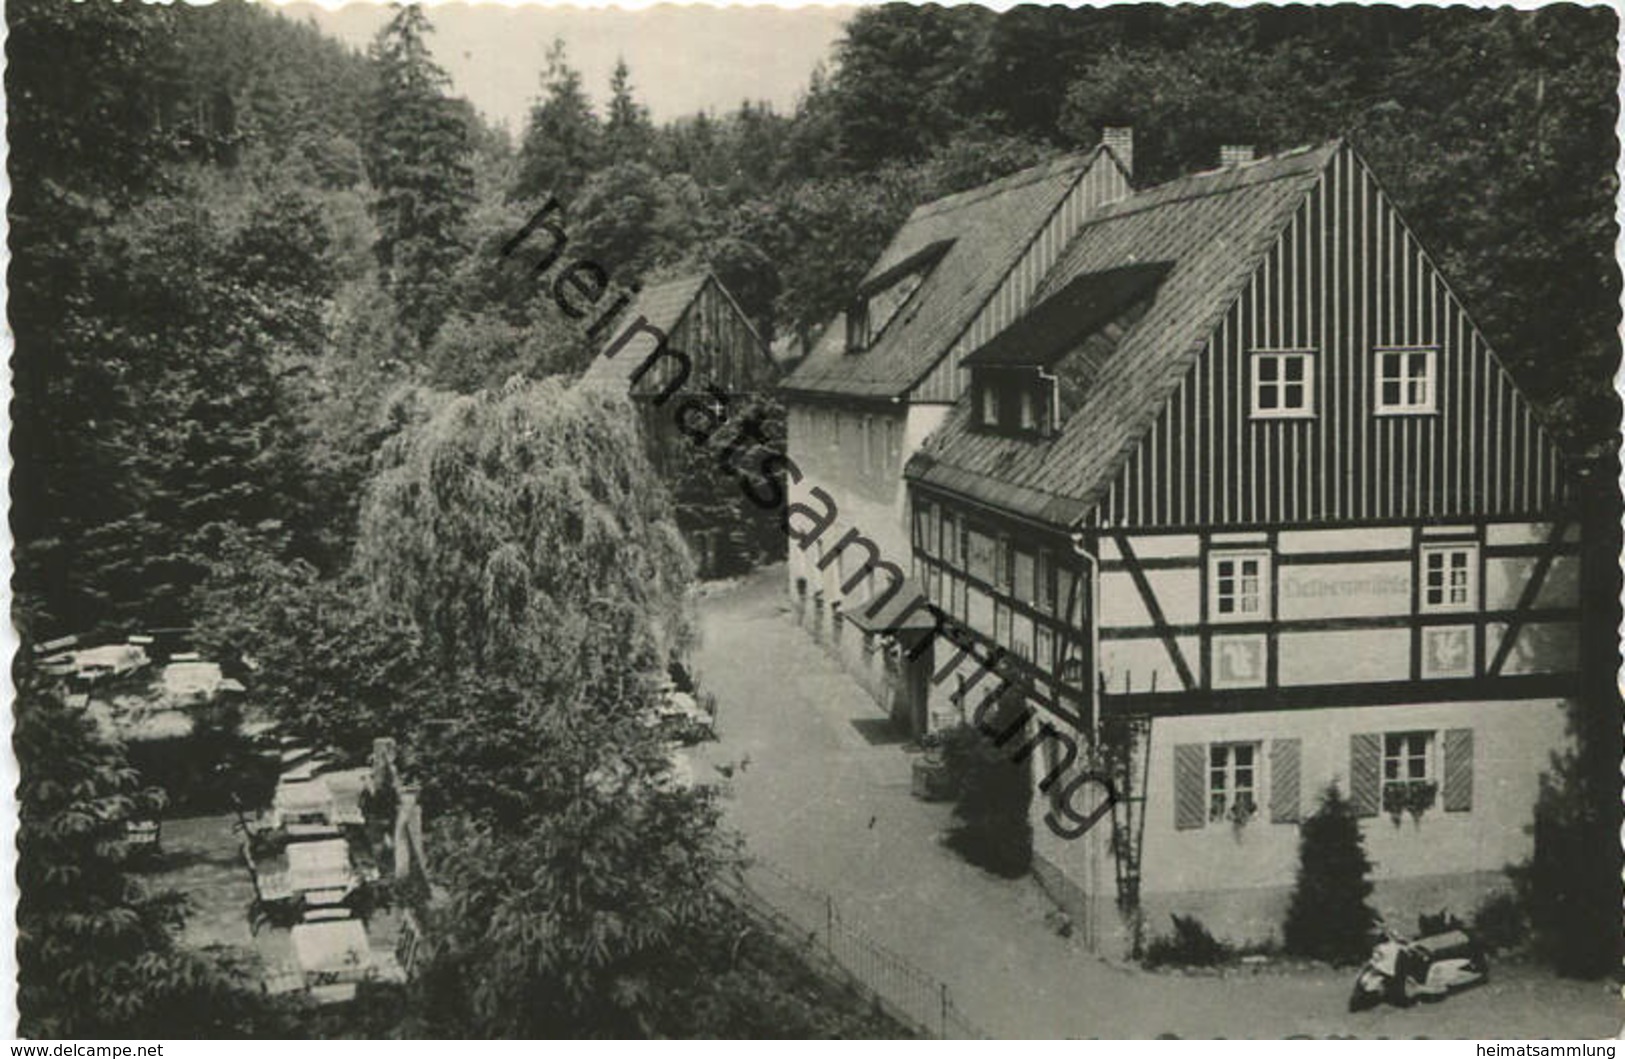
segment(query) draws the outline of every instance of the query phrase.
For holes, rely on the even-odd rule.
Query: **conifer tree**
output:
[[[1324,791],[1319,808],[1300,825],[1300,865],[1284,928],[1284,947],[1291,953],[1341,964],[1357,961],[1367,956],[1375,913],[1366,902],[1373,888],[1368,876],[1371,869],[1354,809],[1333,784]]]
[[[369,54],[376,70],[377,84],[371,99],[366,153],[368,169],[376,194],[374,209],[378,230],[376,254],[404,323],[421,345],[427,343],[448,310],[450,274],[466,253],[464,228],[475,195],[468,116],[445,92],[450,79],[433,61],[426,41],[433,28],[419,5],[402,6],[373,42]]]
[[[653,131],[647,107],[637,101],[633,94],[629,69],[623,57],[616,62],[611,81],[611,99],[604,131],[604,159],[611,164],[641,162],[648,160],[653,138]]]
[[[518,158],[519,172],[510,196],[511,200],[542,199],[552,194],[565,204],[572,202],[596,162],[601,132],[582,85],[581,74],[568,64],[563,40],[555,38],[547,54],[547,67],[542,78],[545,94],[530,111]]]

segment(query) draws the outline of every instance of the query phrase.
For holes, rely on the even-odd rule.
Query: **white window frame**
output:
[[[1418,606],[1423,613],[1443,613],[1473,611],[1478,608],[1478,543],[1469,541],[1427,544],[1421,546],[1418,558]],[[1451,560],[1456,556],[1462,556],[1464,561],[1459,567]],[[1436,558],[1438,562],[1436,584],[1434,564]],[[1429,598],[1437,591],[1438,599]],[[1459,572],[1459,579],[1452,575]]]
[[[1272,555],[1268,550],[1248,549],[1227,549],[1210,553],[1208,566],[1209,620],[1214,623],[1232,623],[1266,621],[1273,620],[1271,602]],[[1240,605],[1247,597],[1240,593],[1241,584],[1232,584],[1232,593],[1239,606],[1227,613],[1220,608],[1224,595],[1220,588],[1226,580],[1244,583],[1246,576],[1241,564],[1255,560],[1258,565],[1254,578],[1256,583],[1254,592],[1246,594],[1255,597],[1255,607],[1249,611]],[[1224,569],[1226,563],[1236,563],[1236,567],[1227,575]]]
[[[1239,797],[1245,793],[1250,803],[1249,819],[1259,812],[1262,802],[1262,776],[1263,758],[1261,741],[1242,741],[1208,743],[1207,768],[1207,801],[1208,823],[1216,823],[1229,819]],[[1240,763],[1241,751],[1246,751],[1247,764]],[[1240,782],[1244,773],[1247,783]]]
[[[1032,386],[1024,386],[1020,389],[1019,400],[1019,417],[1018,428],[1024,431],[1035,432],[1039,430],[1040,425],[1038,397]]]
[[[1402,730],[1383,733],[1382,770],[1379,794],[1385,796],[1390,784],[1429,781],[1435,785],[1436,800],[1441,790],[1440,742],[1434,730]],[[1419,762],[1422,767],[1422,775],[1412,775],[1412,766]],[[1390,749],[1398,740],[1398,753]],[[1417,751],[1417,740],[1422,748]]]
[[[981,385],[979,420],[980,425],[985,428],[998,428],[1000,424],[1000,403],[998,391],[989,380],[984,380]]]
[[[1057,377],[1051,373],[1040,371],[1039,375],[1041,390],[1046,405],[1040,427],[1042,434],[1051,435],[1059,431],[1060,419],[1059,390]]]
[[[1285,419],[1312,418],[1315,414],[1314,388],[1316,350],[1258,350],[1252,352],[1250,358],[1250,370],[1251,417],[1257,419]],[[1286,367],[1289,362],[1298,362],[1302,365],[1301,402],[1290,406],[1286,404]],[[1275,390],[1277,405],[1273,408],[1264,408],[1261,399],[1266,389]],[[1264,381],[1262,368],[1265,364],[1274,365],[1275,379]]]
[[[1438,376],[1437,371],[1437,349],[1430,347],[1380,347],[1374,350],[1374,407],[1376,415],[1431,415],[1437,413]],[[1397,361],[1401,367],[1396,377],[1400,389],[1399,400],[1389,401],[1385,395],[1386,365]],[[1419,376],[1411,374],[1412,357],[1423,357],[1423,373]],[[1418,397],[1412,389],[1419,382],[1423,391]]]

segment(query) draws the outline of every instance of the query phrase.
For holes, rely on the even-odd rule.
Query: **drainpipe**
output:
[[[1090,664],[1086,672],[1089,732],[1092,749],[1097,756],[1101,753],[1100,740],[1101,736],[1099,686],[1099,566],[1097,556],[1087,550],[1088,536],[1080,525],[1074,528],[1071,537],[1073,555],[1088,563],[1088,607]],[[1097,945],[1099,938],[1096,905],[1101,893],[1100,845],[1095,835],[1089,835],[1086,857],[1088,880],[1088,895],[1084,905],[1085,935],[1091,945]]]
[[[1088,536],[1081,528],[1075,528],[1071,536],[1073,554],[1087,563],[1089,568],[1088,608],[1091,672],[1086,673],[1089,730],[1092,743],[1098,749],[1100,733],[1100,708],[1098,688],[1100,634],[1099,629],[1099,569],[1097,557],[1087,550]]]

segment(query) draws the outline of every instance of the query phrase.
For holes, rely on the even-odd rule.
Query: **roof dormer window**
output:
[[[871,348],[914,297],[932,270],[953,244],[952,239],[931,243],[873,274],[860,285],[847,315],[847,353],[856,353]]]
[[[983,370],[974,372],[973,386],[977,425],[983,430],[1012,436],[1045,437],[1053,433],[1057,422],[1056,378],[1043,372],[1032,370]]]
[[[984,380],[980,390],[981,412],[981,424],[985,427],[997,429],[1000,421],[999,394],[997,386],[992,384],[991,380]]]
[[[846,349],[848,353],[860,352],[868,348],[872,342],[871,319],[869,303],[867,299],[861,299],[848,310],[846,318],[847,338]]]

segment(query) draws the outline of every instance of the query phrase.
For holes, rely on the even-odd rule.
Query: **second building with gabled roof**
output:
[[[789,576],[799,615],[810,631],[824,641],[894,717],[918,734],[925,730],[927,658],[907,656],[907,640],[921,631],[889,610],[868,614],[879,563],[909,564],[902,466],[960,397],[960,359],[1018,318],[1081,224],[1100,205],[1129,193],[1128,174],[1108,147],[1070,155],[916,208],[854,291],[848,309],[830,325],[781,389],[787,410],[788,452],[795,469],[789,480],[792,531]],[[828,512],[829,523],[813,534],[810,525]]]

